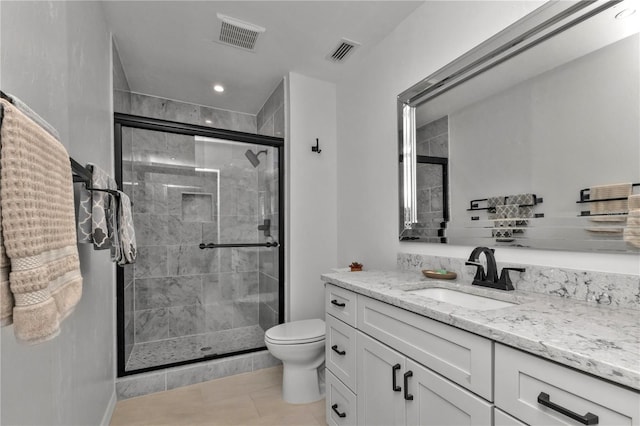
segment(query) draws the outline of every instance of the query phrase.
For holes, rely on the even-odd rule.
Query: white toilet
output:
[[[323,364],[325,357],[325,322],[320,319],[311,319],[291,322],[275,326],[267,330],[265,334],[265,342],[268,349],[271,354],[283,362],[283,398],[286,402],[299,404],[317,401],[324,397],[320,389],[318,377],[318,368]]]

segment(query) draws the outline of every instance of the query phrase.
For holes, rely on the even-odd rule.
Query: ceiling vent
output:
[[[343,38],[327,57],[328,60],[335,62],[343,62],[346,58],[350,56],[356,48],[360,46],[360,43],[350,40]]]
[[[221,24],[218,42],[249,51],[254,51],[255,46],[259,35],[265,31],[265,28],[249,23],[218,13],[217,16],[220,20]]]

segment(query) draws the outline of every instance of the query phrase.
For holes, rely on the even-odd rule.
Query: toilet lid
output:
[[[323,320],[319,319],[305,320],[295,321],[278,325],[267,330],[265,334],[265,338],[273,342],[281,342],[282,344],[305,343],[314,342],[325,338],[325,324]]]

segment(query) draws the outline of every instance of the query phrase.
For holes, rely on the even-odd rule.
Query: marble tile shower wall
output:
[[[439,242],[437,235],[437,230],[443,220],[443,195],[442,166],[430,164],[418,164],[416,176],[417,183],[418,222],[426,224],[426,229],[419,231],[424,236],[429,236],[433,238],[432,242]],[[417,155],[448,158],[448,117],[444,116],[417,129],[416,134],[416,147]]]
[[[259,252],[259,325],[265,331],[279,322],[279,251],[275,249],[261,248]],[[259,188],[260,192],[259,197],[261,209],[260,216],[261,221],[267,219],[271,221],[271,234],[275,241],[279,241],[279,234],[278,187],[279,183],[277,171],[278,170],[277,159],[272,157],[277,152],[273,150],[266,159],[265,164],[258,167]],[[285,138],[284,105],[284,79],[274,90],[256,116],[258,133],[262,135],[281,137]]]
[[[218,152],[212,156],[227,164],[207,164],[208,168],[217,168],[219,173],[195,172],[197,145],[192,137],[132,128],[133,138],[133,181],[134,221],[138,242],[139,256],[134,268],[134,313],[135,342],[139,343],[189,335],[207,333],[258,324],[258,257],[256,249],[228,249],[202,250],[197,246],[202,242],[256,242],[258,237],[257,196],[258,174],[244,156],[244,146],[206,144]]]
[[[512,273],[511,278],[516,289],[520,290],[585,301],[597,305],[609,305],[621,308],[640,310],[640,276],[576,270],[538,265],[521,265],[498,262],[498,267],[525,267],[526,271],[522,273]],[[407,253],[397,253],[397,267],[402,270],[445,269],[458,273],[457,282],[471,285],[476,268],[464,265],[466,259],[444,257]]]
[[[166,99],[137,93],[130,93],[130,114],[161,119],[183,123],[194,124],[216,128],[257,134],[256,120],[256,116],[244,113],[213,108]]]

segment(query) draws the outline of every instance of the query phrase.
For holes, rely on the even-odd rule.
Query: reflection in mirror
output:
[[[632,3],[626,2],[580,2],[576,4],[547,4],[399,96],[403,108],[415,110],[415,126],[403,128],[403,142],[415,138],[414,156],[401,158],[401,168],[415,167],[415,178],[410,174],[402,174],[401,191],[413,191],[416,195],[412,211],[416,219],[407,224],[407,210],[399,238],[427,242],[447,242],[466,245],[513,246],[554,249],[636,252],[640,246],[640,194],[640,160],[640,42],[638,12],[624,19],[615,19]],[[438,158],[442,163],[424,162]]]

